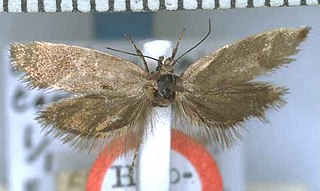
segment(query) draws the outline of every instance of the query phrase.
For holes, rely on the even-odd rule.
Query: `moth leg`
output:
[[[185,29],[185,27],[180,34],[178,40],[174,49],[173,50],[171,57],[171,59],[175,59],[174,58],[177,52],[178,48],[179,45],[184,35]]]
[[[149,69],[146,61],[144,56],[140,50],[136,45],[133,40],[129,35],[126,35],[126,36],[131,44],[134,46],[136,52],[142,60],[145,67],[145,69],[149,74]]]
[[[137,150],[135,150],[133,160],[132,158],[131,168],[129,174],[130,177],[133,176],[134,166],[135,168],[135,163],[137,159],[137,156],[139,151]]]

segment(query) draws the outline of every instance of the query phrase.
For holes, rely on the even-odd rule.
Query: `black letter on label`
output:
[[[133,170],[131,165],[122,166],[120,165],[114,165],[116,166],[112,166],[111,168],[116,170],[116,184],[111,187],[113,188],[126,187],[135,186],[134,177],[133,177],[134,173],[132,173],[133,175],[131,176],[130,177],[130,172]],[[123,178],[128,178],[128,184],[124,184],[123,182]],[[123,174],[123,168],[125,168],[127,172],[126,174]]]
[[[26,96],[27,96],[25,92],[20,88],[17,88],[14,94],[12,103],[13,109],[17,112],[22,112],[26,110],[28,106],[27,107],[26,100]]]
[[[54,157],[52,153],[48,153],[48,155],[47,153],[44,159],[45,163],[44,161],[44,170],[47,174],[48,173],[52,171],[53,163],[53,157]]]
[[[32,138],[33,131],[33,127],[31,125],[27,125],[27,126],[24,130],[24,148],[27,149],[31,149],[33,145]]]
[[[179,171],[175,168],[171,168],[170,173],[171,180],[171,184],[175,184],[179,182],[180,180],[180,175]]]
[[[29,191],[37,191],[41,190],[39,189],[39,185],[40,181],[37,179],[28,179],[30,180],[26,180],[26,182],[24,184],[24,189],[22,190]]]

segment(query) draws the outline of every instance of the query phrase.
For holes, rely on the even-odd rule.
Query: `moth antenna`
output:
[[[185,29],[184,27],[183,29],[179,36],[178,40],[174,49],[173,50],[171,57],[171,59],[175,59],[174,58],[176,54],[180,43],[184,35]]]
[[[129,35],[125,34],[125,35],[129,41],[134,47],[136,52],[139,56],[141,59],[145,67],[145,69],[149,74],[149,69],[147,63],[143,54],[140,50],[136,45],[133,40]]]
[[[208,23],[209,28],[207,33],[204,38],[203,38],[195,45],[184,53],[173,62],[172,66],[180,59],[188,53],[194,49],[207,39],[207,38],[211,32],[211,19],[209,19],[209,25]]]
[[[117,49],[116,49],[109,47],[104,47],[108,50],[112,50],[113,51],[122,53],[134,56],[140,56],[138,57],[142,56],[138,54],[125,51]],[[148,58],[153,60],[157,62],[159,61],[159,60],[149,56],[142,55],[144,58]]]

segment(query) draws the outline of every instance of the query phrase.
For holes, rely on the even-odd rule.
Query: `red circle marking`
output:
[[[192,164],[195,168],[200,178],[202,185],[202,191],[222,191],[223,189],[222,179],[216,164],[210,153],[200,144],[186,135],[176,130],[172,130],[171,139],[171,145],[172,149],[186,157]],[[119,155],[119,153],[123,154],[124,151],[119,152],[119,148],[111,146],[107,153],[104,149],[94,163],[90,171],[87,184],[87,191],[101,191],[102,186],[104,178],[108,170]],[[116,145],[123,143],[124,139],[121,138],[113,144]]]
[[[107,171],[111,166],[113,162],[117,159],[119,155],[123,154],[124,150],[120,151],[116,149],[119,149],[115,146],[118,145],[123,145],[124,141],[124,137],[120,137],[117,141],[113,142],[109,149],[104,149],[100,154],[96,160],[91,168],[88,178],[87,185],[87,191],[101,191],[102,186],[104,177],[105,176]]]
[[[209,152],[203,146],[192,139],[188,136],[176,130],[173,130],[171,136],[172,136],[171,141],[171,146],[175,151],[180,153],[188,159],[192,164],[195,168],[200,178],[202,185],[202,191],[222,191],[223,189],[222,179],[216,164],[213,158]]]

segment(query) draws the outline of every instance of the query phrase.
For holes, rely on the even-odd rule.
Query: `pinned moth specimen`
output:
[[[131,53],[143,59],[144,69],[130,61],[95,50],[62,44],[55,44],[44,42],[34,42],[26,44],[14,43],[10,47],[12,62],[15,69],[26,74],[22,77],[31,88],[47,89],[51,88],[65,91],[75,94],[75,96],[64,99],[42,108],[38,113],[37,120],[42,124],[44,129],[56,137],[73,144],[78,148],[94,149],[103,146],[108,146],[116,139],[122,137],[124,141],[123,145],[117,145],[128,150],[136,150],[144,138],[144,134],[150,121],[154,120],[153,107],[166,107],[172,104],[173,112],[173,126],[179,129],[204,144],[211,143],[224,147],[228,147],[241,138],[241,124],[246,120],[253,117],[263,120],[266,112],[269,108],[276,108],[284,104],[283,95],[287,92],[285,88],[266,83],[252,81],[258,76],[274,70],[294,60],[290,57],[298,52],[298,46],[307,36],[309,28],[303,27],[295,29],[287,28],[276,29],[252,36],[226,46],[201,58],[191,65],[180,75],[175,74],[175,65],[180,58],[200,44],[209,35],[211,26],[209,24],[209,32],[199,43],[175,59],[179,44],[182,38],[182,32],[170,57],[151,58],[142,54],[133,41],[129,38],[136,50],[136,54]],[[156,60],[158,64],[156,71],[149,71],[145,58]]]

